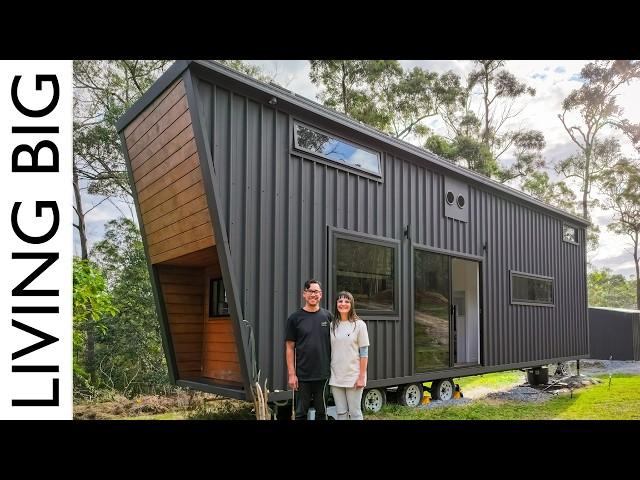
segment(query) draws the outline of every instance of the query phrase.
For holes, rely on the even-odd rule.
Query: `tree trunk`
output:
[[[345,115],[349,115],[349,109],[347,96],[346,79],[346,66],[344,60],[342,63],[342,90],[343,106]]]
[[[73,170],[73,186],[78,218],[78,227],[81,249],[81,257],[84,261],[88,259],[87,241],[85,219],[82,205],[82,201],[80,191],[78,174],[76,166],[74,161]]]
[[[636,231],[636,235],[634,249],[634,256],[636,276],[636,305],[638,310],[640,310],[640,267],[638,251],[638,234]]]
[[[590,144],[587,145],[584,151],[585,157],[584,183],[582,204],[583,210],[583,218],[588,219],[588,195],[590,188],[590,168],[591,152],[592,152]]]

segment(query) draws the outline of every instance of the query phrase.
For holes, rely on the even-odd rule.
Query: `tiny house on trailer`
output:
[[[251,386],[259,369],[270,391],[270,401],[285,402],[292,397],[287,388],[284,333],[287,316],[301,306],[303,281],[312,278],[320,279],[324,291],[323,306],[332,312],[337,291],[352,291],[359,314],[367,323],[371,341],[365,407],[377,411],[385,401],[385,394],[396,386],[401,403],[416,406],[421,400],[424,382],[430,381],[433,398],[451,398],[454,389],[453,378],[512,369],[525,369],[589,356],[586,283],[585,221],[330,110],[278,86],[262,83],[211,61],[177,61],[119,121],[118,128],[125,153],[158,310],[170,377],[174,383],[239,399],[252,400]]]

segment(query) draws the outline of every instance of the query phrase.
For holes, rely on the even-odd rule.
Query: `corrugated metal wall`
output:
[[[608,360],[611,355],[612,360],[640,360],[640,312],[624,311],[602,308],[588,308],[590,332],[590,358]]]
[[[282,111],[223,87],[199,80],[197,85],[203,129],[213,157],[223,221],[227,229],[233,267],[244,317],[255,325],[260,368],[269,374],[271,388],[286,389],[284,331],[287,316],[302,305],[301,289],[305,280],[314,276],[327,285],[327,225],[349,230],[401,240],[401,320],[367,322],[372,343],[369,370],[370,380],[411,375],[413,339],[409,310],[413,293],[410,288],[411,254],[409,241],[402,235],[406,224],[412,224],[412,242],[479,256],[485,255],[482,246],[486,240],[488,247],[483,275],[484,299],[483,363],[487,366],[586,354],[588,350],[584,250],[584,229],[579,229],[579,247],[562,241],[562,219],[475,186],[470,186],[470,222],[466,224],[443,216],[443,173],[407,153],[395,158],[390,151],[383,151],[383,184],[292,152],[292,113],[301,121],[381,151],[381,142],[366,139],[303,110]],[[510,301],[509,270],[555,277],[555,307],[511,306]],[[333,306],[333,300],[325,297],[325,305]]]

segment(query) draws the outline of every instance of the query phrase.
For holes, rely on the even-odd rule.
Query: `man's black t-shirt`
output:
[[[309,312],[301,308],[288,317],[286,329],[286,341],[295,341],[296,357],[296,374],[299,381],[308,381],[323,380],[330,377],[330,354],[331,350],[330,335],[331,313],[321,307],[317,312]]]

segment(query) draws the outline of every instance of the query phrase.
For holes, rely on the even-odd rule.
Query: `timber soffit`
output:
[[[116,127],[118,131],[122,130],[149,104],[168,86],[193,63],[207,70],[226,77],[297,107],[304,109],[341,125],[347,127],[374,138],[381,142],[411,154],[438,166],[443,170],[448,171],[505,194],[570,220],[584,227],[590,226],[590,222],[549,205],[506,185],[501,184],[465,168],[453,164],[426,150],[390,136],[376,129],[351,119],[344,115],[326,108],[318,103],[292,92],[282,87],[269,85],[213,61],[192,60],[188,61],[180,60],[173,64],[158,80],[123,116],[117,123]]]

